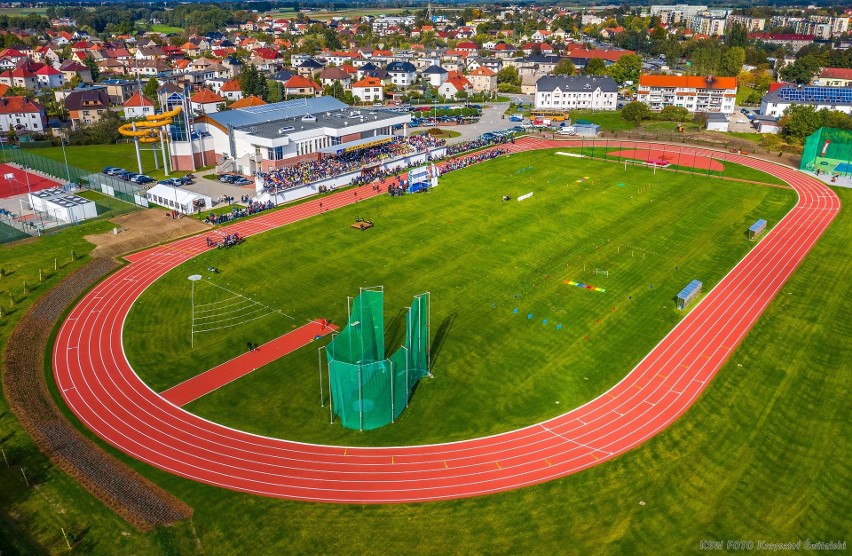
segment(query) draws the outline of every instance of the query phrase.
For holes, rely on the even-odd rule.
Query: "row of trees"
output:
[[[817,110],[811,105],[792,105],[785,112],[779,123],[782,129],[782,135],[789,141],[802,144],[803,140],[821,127],[828,127],[848,130],[852,130],[852,115],[832,110]]]

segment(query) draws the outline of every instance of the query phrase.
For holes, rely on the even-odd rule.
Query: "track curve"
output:
[[[840,210],[840,200],[825,184],[794,170],[757,159],[691,147],[680,147],[680,152],[702,154],[769,172],[790,184],[800,196],[796,205],[628,375],[602,396],[549,421],[489,437],[436,445],[370,448],[315,445],[252,435],[209,422],[169,403],[138,379],[122,350],[122,326],[133,302],[145,288],[172,268],[207,249],[203,234],[128,256],[130,263],[99,284],[74,307],[57,334],[53,355],[54,377],[65,401],[79,419],[102,439],[133,457],[182,477],[233,490],[289,499],[344,503],[400,503],[461,498],[514,489],[558,478],[604,462],[635,447],[667,427],[692,404]],[[318,201],[309,202],[229,226],[217,232],[251,235],[315,215],[322,210]],[[359,188],[322,198],[326,211],[379,193]],[[568,147],[571,143],[526,138],[508,146],[513,152],[554,147]],[[665,147],[631,141],[608,141],[609,148]]]

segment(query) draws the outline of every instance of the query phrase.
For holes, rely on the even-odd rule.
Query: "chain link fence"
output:
[[[135,210],[132,206],[148,207],[144,186],[118,179],[99,172],[93,172],[64,162],[51,159],[27,150],[3,145],[0,149],[0,162],[13,165],[33,174],[39,175],[82,190],[81,196],[88,198],[96,203],[99,218],[108,218]],[[25,237],[55,232],[80,222],[66,222],[58,219],[53,215],[33,209],[28,200],[20,202],[19,214],[15,209],[0,209],[0,244],[19,240]],[[97,193],[87,194],[87,190]]]

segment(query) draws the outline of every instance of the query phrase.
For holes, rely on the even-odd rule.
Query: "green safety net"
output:
[[[327,345],[326,354],[329,367],[330,385],[334,412],[341,420],[344,427],[356,430],[371,430],[391,423],[407,406],[417,382],[428,373],[429,357],[429,297],[426,293],[416,296],[406,315],[405,343],[387,359],[384,355],[383,291],[363,290],[353,301],[347,326]]]
[[[805,142],[800,166],[800,170],[818,171],[829,174],[835,174],[848,175],[852,174],[852,131],[822,127],[808,137]]]

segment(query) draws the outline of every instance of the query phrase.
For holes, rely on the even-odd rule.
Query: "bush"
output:
[[[686,108],[674,106],[666,106],[661,111],[658,116],[659,119],[663,121],[682,122],[688,122],[691,118],[691,114]]]
[[[621,115],[623,119],[632,122],[636,125],[638,125],[644,120],[652,119],[652,113],[648,106],[642,102],[638,101],[633,101],[626,105],[622,110]]]

